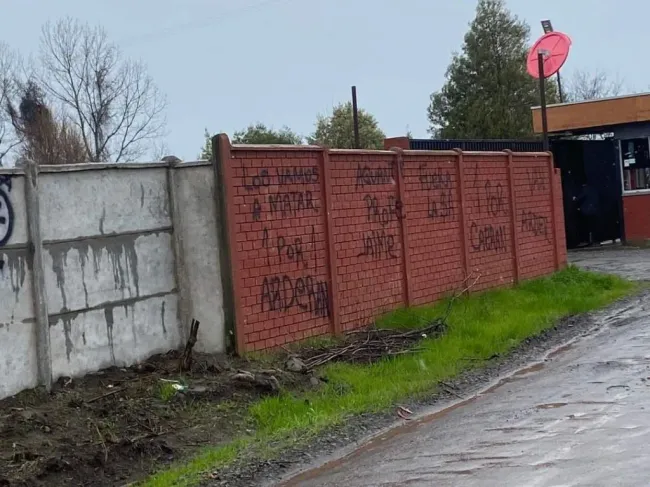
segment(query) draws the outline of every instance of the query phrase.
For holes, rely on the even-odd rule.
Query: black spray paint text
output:
[[[546,172],[543,168],[537,167],[535,168],[527,168],[527,177],[530,193],[534,194],[538,192],[546,192]]]
[[[505,225],[495,226],[489,224],[479,227],[474,221],[470,228],[470,237],[473,250],[477,252],[491,252],[504,253],[507,251],[506,242],[506,232]]]
[[[318,214],[318,209],[315,205],[314,199],[311,191],[294,191],[290,192],[281,192],[267,195],[270,212],[273,215],[279,214],[282,217],[296,216],[300,211],[309,210],[315,214]]]
[[[383,227],[387,226],[390,222],[398,221],[404,218],[403,207],[402,202],[393,196],[388,196],[388,202],[384,205],[380,205],[378,197],[367,194],[364,198],[367,208],[367,221],[373,223],[378,223]]]
[[[452,195],[451,191],[443,190],[436,196],[427,195],[427,215],[430,219],[446,221],[454,219],[454,209]]]
[[[535,236],[544,236],[545,240],[549,240],[548,227],[548,218],[530,211],[522,211],[521,218],[521,230],[534,235]]]
[[[292,263],[302,264],[305,269],[309,266],[303,250],[303,242],[301,237],[287,238],[279,234],[275,238],[271,239],[267,228],[263,228],[262,247],[267,249],[267,263],[270,265],[268,261],[268,249],[273,248],[276,250],[279,258],[279,264]],[[314,229],[312,226],[312,249],[314,244]]]
[[[359,164],[357,168],[355,189],[362,188],[365,186],[390,184],[394,182],[393,176],[394,170],[393,165],[373,167]]]
[[[479,195],[479,213],[486,213],[494,217],[501,216],[508,216],[508,209],[503,187],[500,182],[493,186],[491,181],[487,180],[484,186],[484,191],[483,195]]]
[[[12,236],[14,224],[14,210],[9,195],[12,189],[12,180],[10,175],[0,175],[0,246],[3,246],[8,243]],[[4,261],[0,260],[0,271],[4,266]]]
[[[287,167],[275,168],[275,183],[280,186],[304,184],[317,184],[319,181],[319,171],[317,166],[301,167],[303,166]],[[251,191],[272,186],[274,183],[274,178],[268,169],[264,168],[253,174],[249,175],[245,166],[243,166],[243,186],[247,191]]]
[[[421,189],[429,191],[434,190],[447,189],[451,188],[452,182],[450,173],[439,168],[432,169],[428,169],[426,164],[421,164],[419,167],[419,178]]]
[[[395,236],[383,230],[372,230],[362,235],[362,249],[358,256],[359,257],[367,257],[376,260],[397,258],[395,251]]]
[[[319,172],[317,166],[303,167],[298,166],[296,167],[292,167],[276,168],[276,173],[279,186],[285,185],[298,184],[317,184],[319,181]]]
[[[320,281],[311,276],[307,276],[295,278],[285,275],[265,276],[261,288],[261,301],[262,311],[288,311],[295,307],[304,312],[308,312],[317,317],[326,317],[330,316],[328,286],[326,281]]]

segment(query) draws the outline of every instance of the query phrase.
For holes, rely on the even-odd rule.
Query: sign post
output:
[[[546,98],[546,91],[544,71],[544,51],[540,50],[538,53],[539,86],[540,92],[540,98],[542,122],[543,134],[543,151],[549,151],[548,130]]]
[[[571,44],[570,38],[565,34],[551,30],[535,42],[529,52],[527,60],[527,69],[529,74],[533,77],[539,79],[540,101],[540,105],[542,121],[543,143],[545,152],[549,150],[548,126],[546,99],[546,78],[556,74],[567,60],[568,55]]]

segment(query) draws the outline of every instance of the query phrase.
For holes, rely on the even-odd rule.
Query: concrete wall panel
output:
[[[0,323],[0,399],[17,393],[24,389],[37,387],[37,369],[36,346],[34,323],[29,322],[25,323],[19,322],[15,323]]]
[[[214,194],[214,182],[212,166],[193,166],[185,167],[181,165],[176,173],[177,195],[180,226],[179,232],[182,236],[183,262],[188,284],[190,300],[190,316],[201,321],[196,349],[203,352],[221,352],[225,351],[222,285],[220,275],[218,230]]]
[[[39,219],[43,250],[42,256],[50,342],[50,356],[53,378],[84,375],[112,365],[127,366],[145,359],[153,354],[179,348],[183,343],[179,319],[179,282],[185,283],[186,320],[193,317],[202,321],[196,350],[221,353],[225,348],[219,256],[218,223],[214,201],[213,166],[203,163],[188,163],[171,168],[161,165],[90,165],[46,167],[38,175]],[[0,198],[0,237],[2,241],[3,205],[7,200],[13,211],[13,230],[0,251],[0,363],[0,398],[38,385],[37,333],[32,282],[34,271],[29,253],[25,180],[22,170],[0,170],[0,186],[7,198]],[[169,181],[176,183],[174,190],[177,228],[172,227]],[[168,178],[171,169],[176,177]]]
[[[168,194],[166,168],[155,167],[151,169],[112,169],[54,173],[45,173],[40,175],[39,190],[41,205],[41,223],[43,240],[62,240],[152,230],[171,226]]]
[[[33,319],[32,287],[31,276],[31,264],[28,258],[26,249],[0,248],[0,303],[0,326],[18,323]]]
[[[54,379],[63,376],[77,376],[113,365],[126,366],[145,359],[153,354],[180,347],[179,332],[176,319],[177,311],[177,297],[174,293],[117,304],[109,304],[99,308],[58,316],[50,320],[50,333],[52,356],[52,369]]]
[[[171,235],[168,231],[141,235],[131,234],[111,237],[97,238],[51,244],[46,244],[43,258],[49,310],[50,315],[95,307],[105,303],[169,292],[175,289],[174,270],[174,258],[171,245]]]

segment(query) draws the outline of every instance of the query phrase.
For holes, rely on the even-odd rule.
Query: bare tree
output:
[[[47,23],[42,30],[40,58],[42,66],[38,78],[47,93],[58,102],[80,134],[89,161],[98,162],[111,160],[116,162],[133,160],[143,155],[151,144],[164,134],[166,101],[147,72],[144,64],[123,58],[117,46],[109,41],[105,30],[100,27],[93,27],[70,18],[66,18],[55,23]]]
[[[11,117],[5,108],[9,105],[16,92],[15,82],[20,63],[20,58],[17,52],[13,50],[4,42],[0,42],[0,166],[4,165],[5,160],[8,156],[21,142],[20,138],[13,128]]]
[[[575,102],[592,100],[617,96],[622,93],[623,84],[619,79],[611,80],[605,72],[599,71],[591,73],[581,70],[574,73],[568,84],[565,95],[565,99],[569,102]]]
[[[170,152],[167,144],[164,140],[153,144],[151,150],[150,154],[151,154],[148,158],[152,161],[162,161],[164,157],[169,155]]]

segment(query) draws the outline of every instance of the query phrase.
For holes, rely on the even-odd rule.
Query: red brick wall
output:
[[[360,323],[368,323],[379,313],[393,309],[404,302],[403,249],[401,223],[403,212],[394,167],[394,154],[389,152],[363,153],[331,152],[329,159],[332,181],[331,193],[335,263],[338,287],[341,330],[345,331],[358,327]]]
[[[627,195],[623,197],[623,202],[625,229],[625,239],[630,242],[643,242],[650,239],[650,195],[646,194],[636,194],[634,195]]]
[[[329,330],[329,277],[327,272],[325,223],[323,218],[322,171],[319,151],[245,151],[233,150],[230,162],[233,170],[232,203],[235,209],[234,219],[229,230],[236,234],[234,267],[236,271],[242,318],[237,324],[237,333],[243,336],[246,350],[268,348],[311,336],[326,334]]]
[[[231,259],[232,296],[238,352],[266,349],[312,336],[339,333],[366,325],[380,314],[398,307],[432,302],[478,278],[474,290],[502,286],[549,273],[566,264],[566,254],[560,177],[552,168],[551,156],[546,154],[402,151],[366,151],[328,150],[316,147],[265,146],[230,146],[225,136],[219,136],[222,149],[216,160],[222,174],[221,188],[226,200],[225,220]]]
[[[404,158],[406,225],[409,247],[411,304],[418,305],[435,301],[456,287],[463,281],[465,272],[465,259],[461,219],[461,212],[457,158],[455,152],[442,152],[438,153],[426,152],[418,153],[406,152]]]

